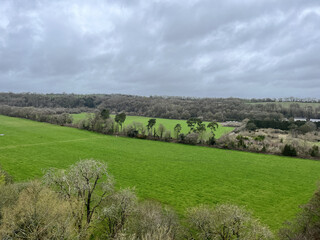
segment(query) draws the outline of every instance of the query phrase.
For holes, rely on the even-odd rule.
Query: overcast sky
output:
[[[100,0],[46,0],[0,0],[0,91],[26,92],[109,93],[119,93],[139,95],[163,95],[209,97],[309,97],[320,98],[320,0],[314,0],[162,0],[112,0],[108,1]]]

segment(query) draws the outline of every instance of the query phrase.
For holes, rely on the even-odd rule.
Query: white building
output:
[[[307,121],[307,118],[294,118],[294,121]],[[320,122],[320,119],[310,119],[310,122]]]
[[[307,119],[305,118],[294,118],[294,121],[307,121]]]
[[[320,122],[320,119],[310,119],[311,122]]]

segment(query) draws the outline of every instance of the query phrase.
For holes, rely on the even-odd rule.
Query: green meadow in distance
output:
[[[160,125],[158,124],[162,124],[165,126],[166,130],[170,130],[171,132],[172,137],[174,137],[174,128],[178,123],[182,125],[182,129],[181,133],[187,134],[189,132],[189,128],[186,123],[186,120],[167,119],[159,118],[155,118],[156,120],[156,128]],[[152,117],[132,116],[127,116],[125,121],[124,126],[126,126],[134,122],[138,122],[142,123],[146,126],[148,122],[148,120]],[[230,132],[235,128],[231,127],[227,127],[221,126],[221,124],[220,123],[218,128],[215,132],[216,136],[214,137],[219,138],[223,135]],[[78,114],[72,114],[74,123],[76,123],[83,119],[85,119],[88,115],[88,113],[82,113]],[[206,125],[210,122],[204,122]],[[115,115],[111,115],[112,118]],[[208,129],[207,132],[209,133]]]
[[[172,207],[182,216],[183,212],[189,207],[202,204],[232,203],[244,206],[263,222],[267,224],[274,230],[279,229],[284,221],[291,219],[299,210],[298,206],[308,201],[317,187],[317,182],[320,178],[320,162],[316,161],[219,149],[179,144],[104,135],[73,128],[64,127],[22,119],[0,116],[0,134],[6,134],[0,137],[0,165],[14,177],[16,181],[25,181],[41,177],[44,170],[50,167],[65,168],[81,159],[91,158],[103,161],[108,164],[109,172],[114,176],[118,188],[135,187],[138,196],[142,199],[154,199]]]
[[[320,107],[320,103],[312,102],[308,103],[310,102],[247,102],[247,104],[253,104],[255,105],[260,104],[264,105],[268,104],[272,104],[281,105],[282,107],[289,108],[291,104],[297,104],[301,107],[299,108],[304,108],[310,106],[314,108]]]

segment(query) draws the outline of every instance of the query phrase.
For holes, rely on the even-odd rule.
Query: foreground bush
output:
[[[175,213],[171,210],[166,208],[164,210],[161,205],[157,203],[148,201],[141,204],[137,207],[135,215],[131,219],[129,225],[129,235],[131,239],[178,239],[179,229],[178,219]]]
[[[71,166],[66,170],[49,169],[44,177],[46,183],[62,196],[69,204],[69,208],[71,209],[77,230],[78,234],[83,237],[88,233],[88,229],[90,228],[100,206],[103,201],[113,193],[113,181],[108,173],[106,164],[95,160],[83,160]]]
[[[9,207],[5,207],[3,210],[3,216],[0,231],[0,235],[1,239],[71,239],[71,233],[69,223],[72,220],[69,208],[66,202],[58,198],[57,194],[51,190],[42,186],[39,182],[33,182],[25,189],[20,194],[16,203]]]
[[[123,232],[127,227],[129,219],[133,217],[136,212],[138,201],[137,203],[137,198],[134,192],[129,189],[124,189],[116,192],[102,203],[101,210],[97,221],[95,235],[100,238],[107,239],[111,239],[118,238],[123,235]]]
[[[175,212],[163,206],[159,203],[151,201],[139,202],[134,192],[130,189],[114,190],[112,180],[104,163],[93,160],[82,160],[66,170],[49,169],[44,177],[44,182],[48,185],[43,185],[38,182],[33,182],[25,184],[10,184],[0,186],[0,239],[42,239],[72,239],[91,240],[95,239],[134,240],[163,240],[186,239],[192,240],[213,239],[230,240],[234,239],[243,240],[258,240],[271,239],[272,235],[267,227],[263,226],[242,208],[232,205],[219,205],[214,208],[201,206],[193,208],[188,211],[188,221],[181,225]]]
[[[213,208],[203,206],[197,207],[190,209],[188,215],[188,219],[190,223],[194,230],[196,239],[218,240],[230,240],[234,239],[243,240],[264,240],[271,239],[272,235],[269,229],[258,221],[252,218],[252,216],[242,208],[232,205],[225,204],[223,205],[218,205],[217,207]]]
[[[19,197],[20,192],[26,188],[27,186],[28,188],[29,183],[18,183],[14,184],[0,185],[0,224],[2,219],[3,213],[3,209],[4,209],[13,205],[16,204],[17,201]]]
[[[1,165],[0,168],[0,186],[3,185],[5,185],[13,182],[13,179],[11,175],[10,175],[5,171],[1,168]]]

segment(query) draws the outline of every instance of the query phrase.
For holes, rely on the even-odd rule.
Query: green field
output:
[[[284,221],[293,217],[298,210],[298,206],[308,201],[316,188],[316,184],[320,177],[320,162],[315,161],[252,153],[234,151],[179,144],[104,135],[73,128],[64,127],[22,119],[0,116],[0,134],[6,134],[0,137],[0,165],[14,177],[16,181],[25,181],[43,176],[43,170],[50,167],[65,168],[81,159],[92,158],[107,162],[110,173],[115,177],[118,188],[131,187],[136,187],[137,194],[142,199],[155,199],[174,208],[181,214],[186,208],[200,204],[234,203],[239,205],[243,205],[274,230],[278,229]]]
[[[312,106],[314,108],[320,107],[320,103],[316,103],[300,102],[247,102],[247,104],[264,104],[262,105],[269,104],[276,104],[281,105],[286,108],[289,108],[291,104],[299,104],[301,108],[307,107],[308,106]]]
[[[180,132],[185,134],[189,132],[189,128],[186,123],[186,120],[166,119],[160,118],[156,118],[156,128],[160,125],[158,124],[163,124],[166,128],[166,129],[171,131],[172,136],[174,137],[174,128],[178,123],[182,125],[182,131]],[[150,118],[148,117],[136,116],[127,116],[124,126],[126,126],[133,123],[134,122],[138,122],[142,123],[146,126]],[[223,135],[230,132],[235,128],[231,127],[226,127],[220,125],[220,123],[218,128],[215,132],[216,136],[214,137],[219,138]],[[76,123],[85,118],[88,117],[88,113],[81,113],[79,114],[72,114],[74,123]],[[209,123],[207,122],[203,122],[207,125]],[[115,115],[111,115],[112,118]]]

